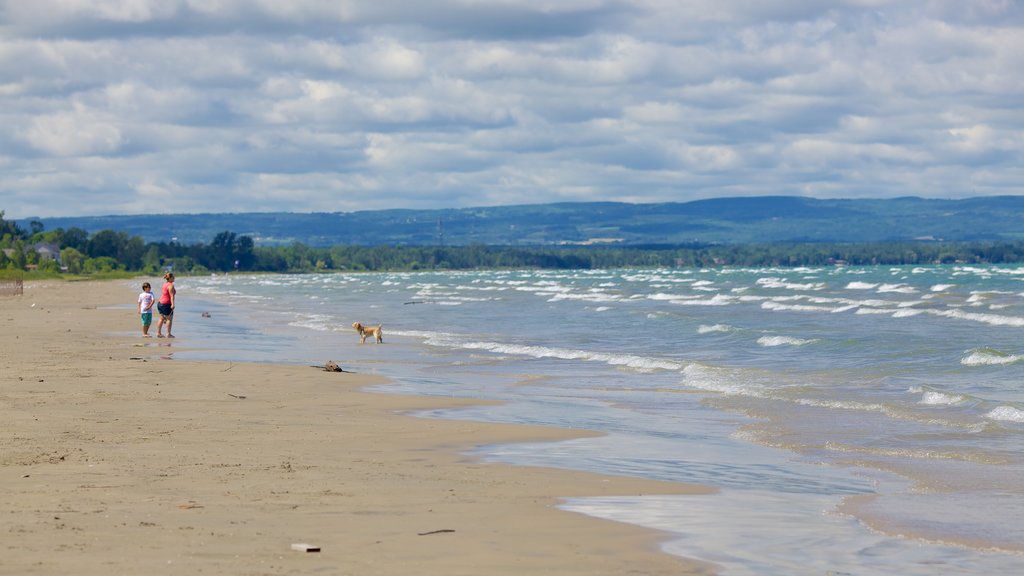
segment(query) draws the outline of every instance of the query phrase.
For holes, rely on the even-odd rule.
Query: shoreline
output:
[[[0,297],[2,367],[0,407],[12,415],[13,429],[0,437],[1,489],[9,533],[0,574],[72,574],[145,573],[280,574],[314,570],[358,574],[407,574],[412,567],[422,574],[713,574],[714,566],[661,552],[666,533],[558,509],[559,499],[592,496],[712,493],[707,487],[571,471],[477,462],[463,453],[477,445],[568,439],[589,432],[541,427],[417,418],[410,411],[477,404],[469,400],[383,394],[361,389],[385,381],[381,377],[278,364],[160,360],[160,347],[188,347],[187,324],[174,341],[103,335],[138,328],[137,313],[108,307],[133,303],[136,293],[115,281],[27,283],[23,296]],[[299,542],[322,548],[318,555],[291,550]]]

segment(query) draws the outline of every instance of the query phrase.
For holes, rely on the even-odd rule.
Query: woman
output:
[[[165,282],[163,285],[160,299],[157,306],[160,317],[157,329],[157,338],[163,338],[163,327],[166,323],[167,329],[167,338],[175,338],[171,332],[174,312],[176,291],[174,285],[175,278],[173,273],[167,272],[164,276]]]

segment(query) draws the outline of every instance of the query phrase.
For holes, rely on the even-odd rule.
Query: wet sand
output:
[[[557,509],[560,497],[710,492],[704,487],[550,469],[480,463],[462,454],[480,444],[571,438],[587,432],[525,426],[423,419],[408,415],[415,410],[469,404],[466,400],[366,393],[361,388],[381,381],[377,376],[328,372],[310,367],[248,363],[194,362],[166,359],[168,352],[188,346],[188,317],[180,316],[174,330],[178,339],[142,339],[134,306],[137,292],[124,282],[27,282],[23,296],[0,296],[0,503],[0,574],[356,574],[360,575],[641,574],[711,574],[714,567],[659,552],[666,534]],[[293,543],[319,547],[319,553],[294,550]]]

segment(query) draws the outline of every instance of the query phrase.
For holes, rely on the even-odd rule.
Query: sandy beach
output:
[[[0,412],[3,416],[0,432],[0,574],[420,574],[711,574],[713,567],[659,552],[663,533],[559,510],[556,506],[563,497],[707,492],[703,487],[549,469],[478,463],[461,454],[479,444],[570,438],[584,431],[415,418],[409,412],[467,401],[361,392],[378,377],[284,365],[179,361],[165,355],[188,344],[189,322],[181,318],[175,326],[176,340],[142,339],[133,306],[137,293],[124,282],[27,282],[23,296],[0,296]],[[320,547],[319,553],[293,550],[293,543]]]

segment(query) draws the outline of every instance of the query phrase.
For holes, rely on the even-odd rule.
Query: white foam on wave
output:
[[[212,286],[206,286],[196,285],[190,287],[190,291],[197,294],[209,296],[225,296],[234,299],[243,300],[247,302],[255,302],[268,300],[272,299],[264,296],[248,294],[234,290],[216,288]]]
[[[716,324],[714,325],[700,325],[697,330],[697,334],[703,334],[721,332],[728,332],[733,331],[736,329],[731,326],[723,324]]]
[[[337,320],[332,316],[321,314],[300,314],[296,319],[289,323],[289,326],[303,328],[318,331],[330,331],[334,329],[333,327],[337,324]]]
[[[650,298],[658,300],[665,300],[673,304],[689,306],[724,306],[736,303],[738,299],[733,296],[722,294],[717,294],[710,298],[691,297],[659,298]]]
[[[718,368],[696,363],[691,363],[682,369],[683,379],[681,383],[685,386],[696,389],[732,395],[762,397],[765,392],[757,385],[742,377],[735,371],[723,368]]]
[[[928,311],[931,313],[939,316],[957,319],[969,320],[996,326],[1024,327],[1024,318],[1015,316],[1007,316],[992,314],[966,312],[956,309],[951,310],[940,310]]]
[[[656,275],[623,274],[621,278],[626,281],[642,283],[650,283],[655,282],[664,284],[665,283],[674,283],[678,284],[695,282],[695,279],[691,278],[679,278]]]
[[[922,396],[919,403],[923,405],[930,405],[943,406],[960,404],[966,401],[967,397],[955,394],[949,394],[932,390],[926,390],[922,392]]]
[[[765,277],[757,279],[756,284],[763,287],[768,288],[795,290],[823,290],[827,285],[821,282],[803,283],[794,283],[785,278],[769,277]]]
[[[935,292],[944,292],[949,290],[955,287],[955,284],[937,284],[930,287],[930,291]]]
[[[818,341],[814,339],[803,339],[786,336],[762,336],[757,341],[758,344],[765,347],[787,346],[801,346]]]
[[[902,283],[897,284],[881,284],[876,291],[879,293],[896,293],[911,294],[916,293],[919,291],[912,287]]]
[[[747,295],[743,295],[738,298],[742,302],[759,302],[769,300],[769,297],[765,296]]]
[[[1015,422],[1024,423],[1024,411],[1012,406],[1000,406],[995,408],[985,415],[985,417],[993,420]]]
[[[472,340],[450,333],[419,331],[392,331],[393,334],[423,338],[425,344],[443,347],[485,351],[497,354],[525,356],[536,358],[547,358],[601,362],[614,366],[621,366],[644,372],[651,372],[661,370],[680,371],[685,365],[674,361],[629,354],[617,354],[573,349]]]
[[[762,302],[761,307],[766,310],[779,311],[821,312],[827,312],[831,313],[837,311],[836,307],[817,306],[802,304],[788,304],[772,300],[772,301]]]
[[[900,309],[894,312],[892,315],[893,318],[903,318],[916,316],[924,313],[924,310],[916,309],[904,308],[906,309]]]
[[[892,314],[894,310],[888,309],[882,309],[866,307],[862,307],[857,309],[856,314],[861,315],[880,315],[878,314],[887,315]]]
[[[847,284],[846,289],[853,290],[869,290],[874,289],[880,285],[876,283],[861,282],[859,281],[855,281]]]
[[[968,355],[961,359],[961,364],[967,366],[978,366],[1005,365],[1014,363],[1024,359],[1024,356],[1013,354],[1004,353],[997,350],[989,349],[979,349],[970,351]]]
[[[457,290],[464,291],[506,291],[509,289],[504,286],[486,286],[464,285],[460,285],[455,287]]]
[[[794,401],[800,405],[847,411],[879,413],[893,420],[907,420],[921,422],[931,425],[966,430],[970,432],[978,432],[983,428],[983,424],[950,420],[903,409],[889,404],[865,402],[854,400],[829,400],[806,398],[801,398]]]
[[[835,452],[861,454],[872,456],[919,459],[924,460],[947,460],[982,463],[989,463],[992,461],[983,455],[951,450],[939,450],[922,448],[918,449],[908,448],[887,448],[871,446],[861,446],[837,442],[830,440],[825,442],[823,447],[827,450]]]
[[[621,300],[620,296],[597,292],[590,292],[586,293],[558,293],[550,297],[547,302],[556,302],[565,300],[574,301],[582,301],[596,303],[606,303],[617,302]]]
[[[539,282],[531,286],[517,286],[514,290],[525,292],[532,292],[542,294],[551,294],[568,292],[572,290],[570,287],[563,286],[554,282]]]
[[[645,298],[656,301],[666,301],[673,302],[677,300],[700,299],[700,296],[683,294],[659,293],[647,294]]]

